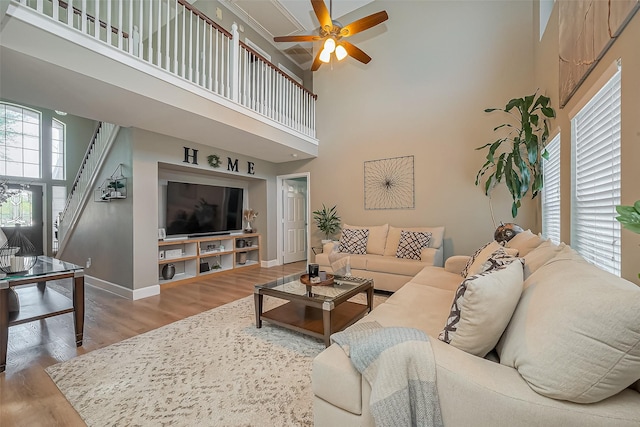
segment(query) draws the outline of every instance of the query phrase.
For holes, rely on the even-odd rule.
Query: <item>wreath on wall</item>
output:
[[[213,154],[206,157],[210,166],[214,168],[218,168],[221,164],[221,161],[219,156],[215,154]]]

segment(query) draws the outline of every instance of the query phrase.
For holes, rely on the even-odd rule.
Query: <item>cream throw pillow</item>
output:
[[[555,257],[539,268],[525,281],[524,291],[513,316],[497,347],[501,363],[515,368],[532,389],[547,397],[579,403],[591,403],[600,401],[618,393],[640,378],[640,288],[632,283],[604,271],[586,262],[569,247],[565,246]]]
[[[367,242],[366,251],[367,254],[373,254],[382,255],[384,252],[385,245],[387,237],[389,226],[388,224],[377,226],[355,226],[344,224],[341,229],[368,229],[369,233]]]
[[[531,232],[531,230],[526,230],[515,235],[512,239],[507,242],[505,246],[508,248],[512,248],[517,249],[520,257],[526,256],[529,252],[539,246],[539,245],[545,241],[539,236]]]
[[[513,262],[500,266],[488,271],[469,277],[463,281],[457,291],[450,315],[444,329],[438,338],[466,352],[483,357],[493,349],[509,322],[521,295],[523,283],[523,267],[522,260],[518,258],[513,258]]]
[[[495,240],[486,244],[480,248],[474,253],[461,273],[462,277],[468,277],[479,273],[483,270],[483,266],[490,256],[499,249],[503,248],[508,255],[517,256],[518,254],[517,250],[509,248],[504,248]]]

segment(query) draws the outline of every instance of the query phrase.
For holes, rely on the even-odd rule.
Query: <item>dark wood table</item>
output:
[[[373,280],[362,278],[335,276],[335,284],[328,286],[306,286],[300,282],[301,273],[283,277],[271,282],[256,285],[254,292],[256,327],[261,328],[263,319],[277,325],[319,338],[324,340],[325,346],[329,347],[331,334],[342,330],[354,323],[373,309]],[[264,295],[286,300],[289,302],[263,313],[263,299]],[[348,300],[360,293],[366,293],[367,301],[366,305]]]
[[[11,275],[0,278],[0,372],[4,372],[7,366],[8,327],[67,313],[74,313],[75,336],[76,346],[81,346],[83,339],[84,313],[84,270],[79,266],[52,258],[44,256],[39,256],[37,262],[28,272],[18,275]],[[73,283],[71,300],[53,289],[47,287],[45,282],[63,279],[72,279]],[[9,313],[9,293],[12,288],[17,291],[20,305],[20,311],[16,313]]]

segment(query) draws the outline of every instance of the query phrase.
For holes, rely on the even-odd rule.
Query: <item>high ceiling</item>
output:
[[[313,43],[273,43],[273,37],[278,36],[306,34],[312,34],[318,27],[318,23],[312,8],[310,0],[219,0],[222,4],[241,18],[246,19],[248,23],[266,39],[270,41],[280,50],[286,54],[303,69],[308,69],[313,59]],[[328,9],[332,10],[332,17],[338,21],[341,17],[375,0],[337,0],[333,1],[325,0]]]

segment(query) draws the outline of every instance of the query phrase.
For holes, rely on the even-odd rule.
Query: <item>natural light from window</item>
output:
[[[541,193],[542,199],[542,233],[545,238],[549,238],[554,243],[559,244],[561,240],[560,232],[561,218],[560,193],[560,133],[547,144],[546,149],[548,153],[548,160],[543,160],[543,188]]]
[[[0,102],[0,175],[15,177],[36,178],[41,178],[40,158],[41,136],[41,117],[39,112],[12,104]]]
[[[51,146],[52,166],[52,180],[65,180],[65,125],[61,122],[55,119],[52,119],[52,142]]]

